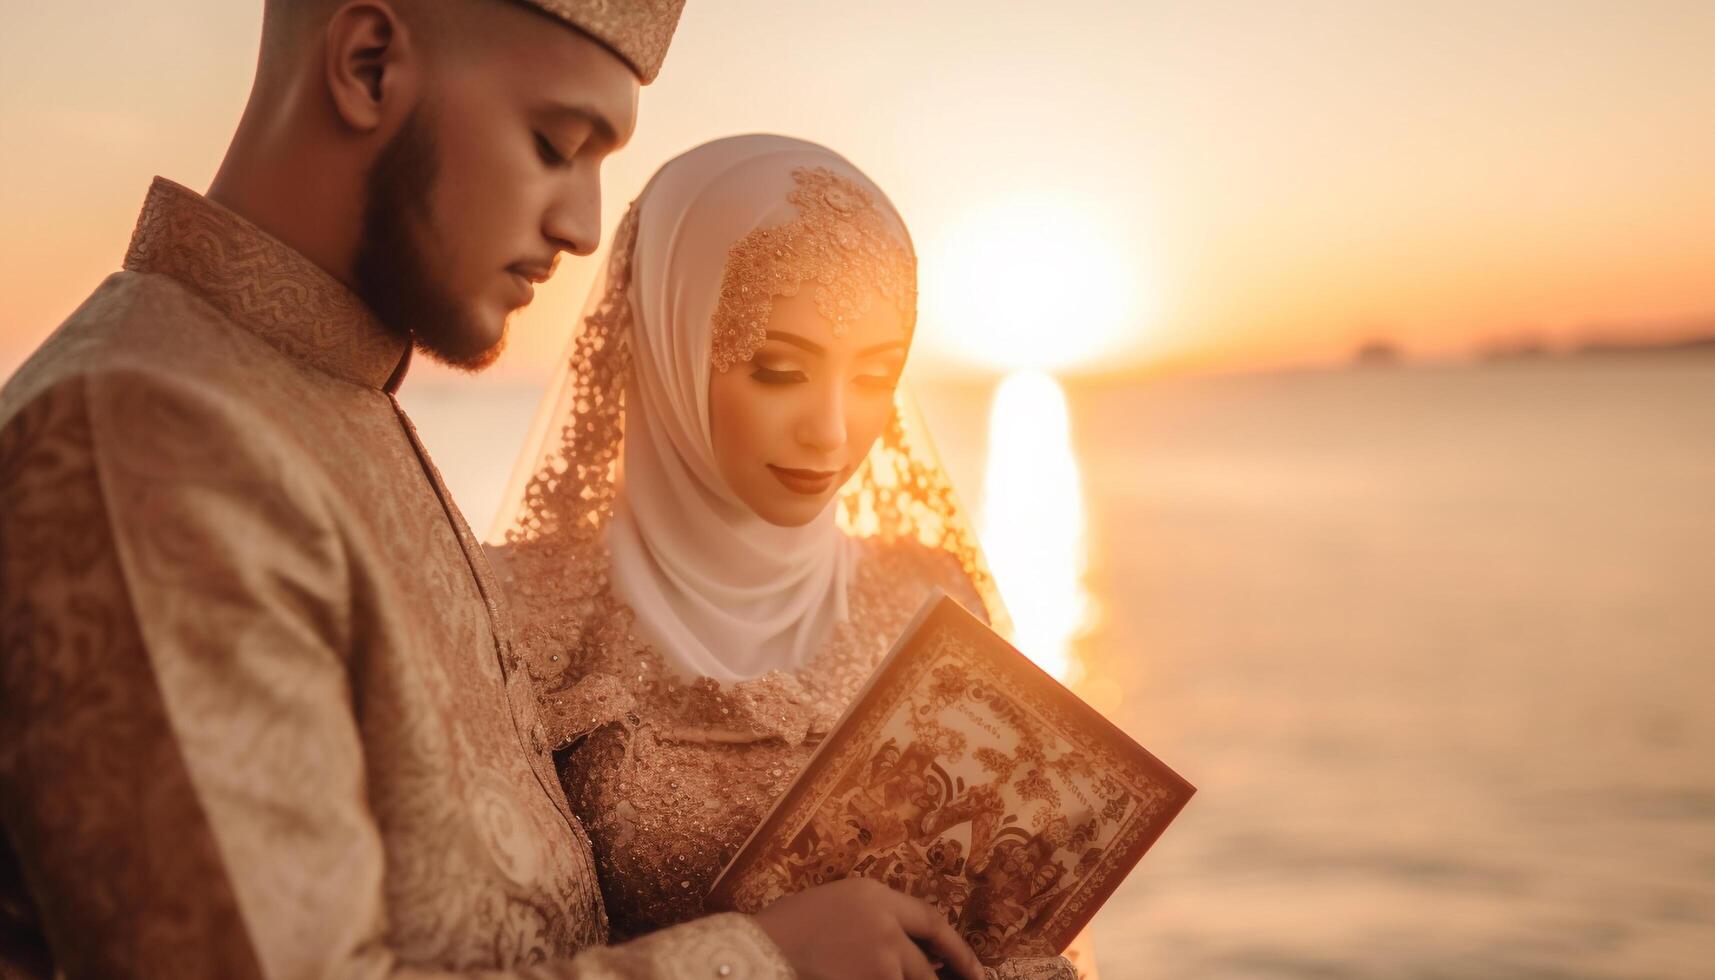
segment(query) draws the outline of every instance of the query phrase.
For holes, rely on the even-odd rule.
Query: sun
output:
[[[1131,345],[1140,316],[1139,263],[1125,246],[1121,235],[1086,202],[1064,197],[1015,196],[963,216],[920,260],[920,329],[936,350],[961,362],[999,371],[1033,368],[1050,371],[1091,366]]]

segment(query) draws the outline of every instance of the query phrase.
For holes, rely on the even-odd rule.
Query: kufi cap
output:
[[[625,60],[645,85],[654,80],[663,62],[682,10],[685,0],[522,0],[525,2],[591,36]]]

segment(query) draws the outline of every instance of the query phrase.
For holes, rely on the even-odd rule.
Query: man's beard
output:
[[[416,348],[438,361],[472,373],[490,366],[504,349],[504,330],[498,343],[478,346],[486,333],[454,296],[444,291],[423,252],[420,236],[432,235],[431,196],[438,173],[439,157],[430,125],[420,109],[414,109],[378,156],[367,177],[364,217],[353,270],[358,294],[388,329],[414,342]]]

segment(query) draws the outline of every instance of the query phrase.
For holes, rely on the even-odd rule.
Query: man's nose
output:
[[[551,201],[543,222],[543,233],[556,249],[582,256],[592,255],[599,245],[601,215],[599,185],[593,180],[568,180]]]

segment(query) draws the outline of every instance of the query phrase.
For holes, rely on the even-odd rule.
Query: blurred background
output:
[[[691,0],[663,75],[644,93],[638,137],[606,170],[607,226],[667,157],[721,134],[769,130],[826,142],[873,175],[908,219],[921,256],[922,320],[909,376],[965,501],[974,508],[1025,648],[1200,789],[1199,794],[1094,922],[1104,977],[1715,977],[1715,158],[1715,4],[1705,0],[1304,2]],[[7,375],[119,262],[149,178],[159,173],[201,190],[212,177],[247,95],[262,5],[228,0],[9,5],[0,47],[0,364]],[[402,396],[473,525],[488,526],[539,395],[568,338],[597,262],[569,262],[514,324],[512,347],[489,374],[460,377],[418,360]]]

